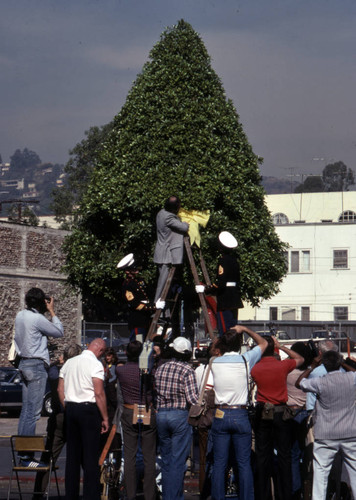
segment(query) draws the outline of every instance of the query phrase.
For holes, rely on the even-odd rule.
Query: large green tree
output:
[[[274,294],[285,272],[284,247],[276,234],[265,203],[257,157],[249,144],[232,102],[226,98],[220,79],[211,67],[210,58],[201,39],[188,23],[182,20],[177,25],[166,30],[150,53],[150,60],[144,66],[128,95],[126,102],[112,123],[112,128],[95,157],[95,167],[79,210],[80,217],[65,245],[67,258],[65,268],[71,284],[83,291],[87,291],[113,299],[118,295],[116,263],[124,255],[132,251],[141,262],[147,279],[153,281],[155,274],[152,258],[155,241],[155,215],[169,195],[175,194],[181,197],[183,208],[212,211],[208,227],[203,231],[202,248],[209,270],[214,274],[217,254],[214,245],[220,230],[230,230],[239,240],[238,252],[241,263],[243,296],[254,304]]]

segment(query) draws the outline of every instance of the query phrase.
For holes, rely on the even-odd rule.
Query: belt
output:
[[[162,408],[158,408],[157,411],[173,411],[177,410],[182,411],[186,411],[187,409],[188,408],[178,407],[160,407]]]
[[[45,366],[45,368],[48,368],[49,366],[47,362],[47,361],[42,358],[36,357],[28,357],[20,356],[20,361],[23,360],[38,360],[43,362]]]
[[[28,357],[20,356],[20,359],[28,360],[32,360],[32,359],[36,360],[40,360],[46,363],[46,362],[43,358],[35,357]]]
[[[126,408],[132,410],[134,410],[135,404],[128,404],[124,403],[123,405],[125,409]],[[141,406],[146,406],[145,403],[138,403],[137,405],[143,407]],[[148,404],[148,407],[151,408],[152,406],[152,404]]]
[[[286,406],[285,402],[284,404],[273,404],[274,412],[281,412],[285,410]],[[266,403],[258,402],[257,405],[258,406],[261,408],[263,408],[264,407]]]
[[[301,406],[297,405],[288,405],[288,409],[289,408],[293,410],[305,410],[305,405]]]
[[[236,287],[236,282],[226,282],[226,287]]]
[[[246,409],[249,407],[246,405],[233,405],[222,404],[218,405],[215,405],[216,408],[223,409]]]
[[[94,402],[66,402],[66,405],[84,405],[82,406],[87,405],[85,406],[91,405],[95,405],[96,407],[96,403]]]

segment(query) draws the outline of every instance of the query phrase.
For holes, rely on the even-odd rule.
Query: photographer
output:
[[[47,378],[47,370],[50,364],[47,343],[47,337],[63,337],[63,325],[55,314],[53,297],[46,297],[44,292],[38,288],[30,288],[25,297],[26,308],[17,314],[15,322],[15,348],[20,358],[19,369],[23,380],[22,393],[22,408],[18,428],[18,435],[35,435],[36,422],[40,417]],[[28,456],[22,456],[22,465],[29,465],[32,457]],[[48,311],[51,317],[51,322],[43,314]]]

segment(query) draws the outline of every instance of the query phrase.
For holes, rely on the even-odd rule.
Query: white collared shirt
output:
[[[85,402],[96,403],[94,391],[93,378],[98,378],[104,381],[104,368],[102,363],[98,360],[93,352],[86,349],[81,355],[71,358],[64,364],[60,372],[59,376],[64,379],[64,388],[65,402],[69,402],[80,403]]]

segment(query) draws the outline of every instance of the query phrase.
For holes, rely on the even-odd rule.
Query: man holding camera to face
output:
[[[46,337],[53,337],[58,338],[63,337],[63,327],[61,322],[55,314],[53,297],[47,297],[41,289],[33,287],[27,292],[25,298],[26,308],[17,314],[15,322],[15,345],[16,351],[20,358],[19,369],[23,380],[22,397],[22,408],[18,428],[18,435],[35,435],[36,422],[40,417],[47,378],[47,370],[50,363]],[[21,458],[24,466],[33,457],[25,456]],[[44,315],[45,311],[50,313],[51,322]]]

